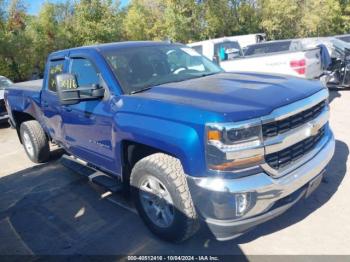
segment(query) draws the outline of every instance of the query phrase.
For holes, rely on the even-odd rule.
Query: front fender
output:
[[[136,115],[124,113],[120,113],[115,116],[115,123],[117,123],[116,132],[116,142],[120,145],[123,140],[129,140],[156,148],[168,154],[178,158],[182,163],[185,173],[192,176],[201,176],[205,170],[205,162],[203,138],[204,129],[200,126],[190,125],[186,123],[181,123],[168,120],[142,115]]]

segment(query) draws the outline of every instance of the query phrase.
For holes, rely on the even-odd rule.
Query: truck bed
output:
[[[298,51],[287,51],[242,57],[227,61],[223,61],[219,64],[226,72],[249,72],[268,73],[288,75],[312,79],[318,78],[322,73],[320,54],[320,48],[310,48],[310,49]],[[303,60],[305,64],[299,65],[293,65],[293,63],[297,63],[302,60]],[[301,68],[305,68],[304,74],[296,72]]]
[[[24,82],[16,83],[6,88],[5,93],[5,100],[7,97],[8,103],[12,105],[12,113],[20,112],[28,114],[39,121],[41,121],[43,115],[41,109],[40,103],[40,99],[42,87],[43,80],[34,80],[32,81],[28,81]]]
[[[22,89],[27,90],[29,89],[33,91],[40,91],[42,87],[43,80],[41,79],[37,80],[33,80],[31,81],[19,82],[14,84],[8,87],[10,88],[7,89],[15,89],[19,90]]]

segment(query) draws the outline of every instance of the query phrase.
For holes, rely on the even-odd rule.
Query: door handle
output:
[[[93,112],[85,111],[84,110],[84,115],[87,119],[88,118],[92,119],[93,118],[92,113]]]
[[[67,112],[71,112],[72,110],[73,109],[68,106],[63,106],[63,109]]]

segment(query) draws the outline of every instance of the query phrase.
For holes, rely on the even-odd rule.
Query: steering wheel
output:
[[[178,74],[182,71],[187,70],[187,67],[180,67],[176,69],[172,72],[175,74]]]

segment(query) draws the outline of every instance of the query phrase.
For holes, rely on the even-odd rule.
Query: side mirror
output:
[[[80,95],[78,89],[78,87],[75,75],[71,74],[57,74],[55,78],[57,91],[60,102],[63,105],[70,105],[79,103],[80,99]]]
[[[94,100],[103,98],[105,93],[105,89],[96,84],[95,84],[90,87],[79,87],[77,83],[76,76],[73,74],[68,74],[60,74],[56,75],[56,84],[59,100],[62,105],[69,105],[76,104],[83,100]]]
[[[220,66],[220,60],[218,55],[214,55],[212,60],[216,65]]]
[[[102,87],[98,85],[94,84],[92,87],[91,92],[91,98],[97,98],[95,99],[102,98],[103,98],[105,94],[105,89]]]

